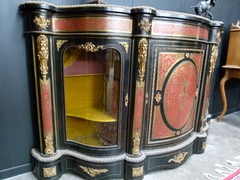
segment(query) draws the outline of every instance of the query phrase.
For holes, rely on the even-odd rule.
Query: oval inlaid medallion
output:
[[[174,130],[178,130],[184,127],[190,118],[194,108],[194,104],[196,95],[197,77],[197,71],[195,66],[192,61],[186,60],[182,60],[175,65],[169,72],[167,76],[164,84],[163,95],[163,104],[162,109],[163,107],[164,118],[169,128]]]

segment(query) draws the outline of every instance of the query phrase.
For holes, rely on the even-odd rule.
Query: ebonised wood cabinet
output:
[[[223,23],[209,20],[199,16],[176,12],[161,11],[151,7],[129,7],[101,4],[89,4],[70,6],[58,6],[44,2],[30,1],[20,5],[18,9],[22,12],[25,24],[24,29],[30,59],[33,63],[40,136],[40,147],[30,150],[35,162],[33,172],[38,179],[58,179],[65,171],[73,171],[85,179],[142,179],[146,173],[165,168],[173,168],[179,166],[193,153],[203,153],[205,148],[208,128],[208,100],[213,70],[217,59]]]

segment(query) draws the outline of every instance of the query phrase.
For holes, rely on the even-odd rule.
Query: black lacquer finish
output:
[[[71,171],[86,179],[142,179],[146,173],[166,168],[174,168],[184,163],[191,154],[204,152],[209,124],[208,102],[212,76],[218,53],[223,26],[222,22],[212,21],[199,16],[176,12],[160,11],[152,7],[139,6],[133,8],[102,3],[71,6],[57,6],[53,4],[42,2],[30,1],[20,5],[19,9],[23,14],[25,25],[24,32],[26,36],[31,58],[34,65],[34,70],[40,140],[39,148],[32,149],[31,153],[34,158],[34,175],[39,179],[58,179],[64,172]]]

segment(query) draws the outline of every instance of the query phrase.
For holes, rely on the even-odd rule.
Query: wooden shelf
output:
[[[94,107],[90,107],[86,108],[75,108],[67,110],[66,115],[67,116],[75,117],[87,120],[99,122],[115,122],[116,120],[116,118],[112,117],[113,116],[109,115],[107,111],[103,109],[99,109]]]

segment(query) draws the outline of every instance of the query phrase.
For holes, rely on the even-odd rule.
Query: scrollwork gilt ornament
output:
[[[218,46],[220,44],[221,40],[221,31],[219,29],[215,35],[216,41]]]
[[[43,15],[38,16],[40,17],[34,17],[36,18],[32,21],[37,25],[35,26],[39,26],[40,29],[46,29],[50,24],[50,20],[45,18]]]
[[[146,18],[142,20],[138,23],[138,25],[140,28],[141,29],[145,31],[145,32],[149,32],[151,29],[152,24],[148,21],[150,20]]]
[[[212,74],[215,68],[216,63],[218,56],[219,49],[219,45],[221,41],[221,33],[219,30],[215,35],[217,44],[212,46],[211,53],[210,63],[209,74],[210,75]]]
[[[180,164],[185,158],[188,153],[189,152],[182,152],[174,156],[174,158],[173,158],[168,161],[169,163],[173,161],[174,162]]]
[[[209,74],[212,74],[214,70],[216,63],[216,62],[218,55],[218,47],[215,45],[212,46],[211,54],[210,65]]]
[[[127,42],[119,42],[119,44],[121,44],[124,48],[126,52],[127,53],[128,53],[129,45]]]
[[[48,134],[45,138],[45,153],[46,155],[50,155],[54,154],[53,140],[53,136],[52,138],[51,135]]]
[[[101,174],[102,173],[106,173],[109,171],[106,169],[96,169],[83,166],[79,166],[80,168],[90,176],[93,178],[96,177],[96,176]]]
[[[85,45],[82,44],[77,46],[79,47],[77,48],[85,50],[87,52],[97,52],[103,48],[103,46],[96,46],[93,44],[91,43],[93,42],[89,42],[85,43]]]
[[[145,76],[146,63],[147,59],[147,58],[148,42],[146,38],[142,38],[139,42],[138,47],[138,56],[139,70],[138,70],[140,81],[140,86],[143,82],[143,80]]]
[[[57,46],[57,51],[59,51],[59,50],[63,44],[67,42],[69,40],[57,40],[56,44]]]
[[[48,72],[48,60],[49,56],[48,45],[48,39],[46,35],[39,35],[37,39],[37,45],[38,51],[37,55],[40,63],[40,68],[43,80],[44,81],[46,81],[46,77]]]
[[[132,177],[139,177],[143,175],[143,166],[136,168],[132,168]]]
[[[52,177],[57,175],[56,166],[52,167],[46,168],[43,168],[43,177],[46,178]]]
[[[140,153],[140,140],[141,140],[138,134],[138,132],[133,139],[133,145],[132,154],[135,155],[139,155]]]
[[[161,94],[159,93],[161,92],[157,92],[154,98],[155,98],[156,103],[159,104],[162,98]]]

